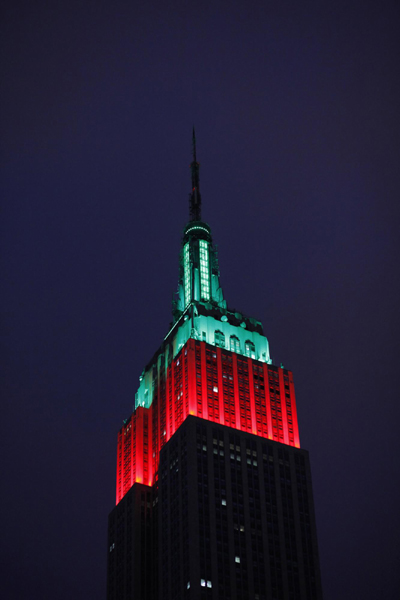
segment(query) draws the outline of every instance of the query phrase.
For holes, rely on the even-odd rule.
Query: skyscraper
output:
[[[173,308],[173,321],[160,346],[142,372],[133,412],[118,433],[116,505],[109,518],[108,565],[108,600],[149,599],[160,600],[209,598],[220,599],[293,600],[322,598],[310,469],[307,451],[300,448],[293,377],[291,372],[272,363],[268,342],[260,322],[228,308],[220,285],[218,261],[209,226],[201,218],[201,200],[195,138],[193,133],[192,189],[189,200],[189,221],[183,232],[178,289]]]

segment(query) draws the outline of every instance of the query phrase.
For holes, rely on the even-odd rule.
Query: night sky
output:
[[[171,300],[178,283],[178,258],[183,227],[188,219],[192,125],[196,130],[204,220],[210,224],[219,253],[221,280],[228,305],[262,321],[274,361],[294,371],[301,443],[310,453],[325,600],[396,599],[399,587],[399,349],[398,340],[400,148],[399,5],[396,1],[318,0],[166,2],[13,0],[3,8],[1,20],[1,242],[2,392],[1,597],[10,600],[100,600],[106,597],[107,517],[115,502],[116,433],[131,412],[140,373],[162,341],[171,320]]]

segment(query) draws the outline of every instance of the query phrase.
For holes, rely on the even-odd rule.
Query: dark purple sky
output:
[[[107,516],[114,504],[117,430],[131,411],[139,375],[168,330],[172,293],[176,290],[181,233],[188,216],[192,124],[196,126],[204,218],[211,226],[219,251],[222,284],[229,305],[262,320],[274,359],[294,371],[302,446],[310,450],[325,600],[397,600],[399,581],[399,344],[398,339],[400,150],[399,127],[399,4],[394,1],[293,1],[127,2],[14,0],[2,11],[1,57],[2,327],[2,458],[1,597],[10,600],[81,600],[106,598]]]

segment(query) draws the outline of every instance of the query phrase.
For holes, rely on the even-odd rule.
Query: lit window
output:
[[[245,352],[246,356],[253,358],[256,358],[255,351],[255,347],[254,343],[249,340],[246,340],[245,345]]]
[[[225,346],[225,336],[222,331],[218,330],[216,330],[215,333],[215,345],[224,348]]]
[[[201,298],[205,300],[210,300],[210,284],[209,261],[208,242],[201,240],[199,242],[200,273],[201,293]]]
[[[240,563],[241,561],[240,562],[240,558],[241,557],[237,556],[235,558],[235,563]]]
[[[232,335],[231,337],[230,335],[230,351],[238,353],[240,353],[240,342],[238,338],[236,336]]]
[[[184,255],[183,259],[184,265],[184,288],[185,306],[187,306],[191,300],[191,280],[190,257],[190,252],[189,243],[186,243],[184,247]]]
[[[201,586],[204,587],[206,586],[206,580],[202,579],[201,580]]]
[[[213,391],[214,393],[218,393],[218,387],[217,386],[213,386]]]
[[[222,505],[225,506],[226,506],[226,499],[222,499],[221,502]]]
[[[190,582],[188,582],[187,585],[187,589],[190,589]]]
[[[212,582],[208,580],[207,582],[207,586],[208,588],[212,588]]]

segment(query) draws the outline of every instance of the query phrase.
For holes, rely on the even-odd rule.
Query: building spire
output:
[[[192,142],[193,144],[193,160],[190,165],[191,171],[192,189],[189,200],[189,215],[190,221],[201,221],[201,197],[199,187],[199,164],[196,158],[196,145],[195,130],[193,126]]]

